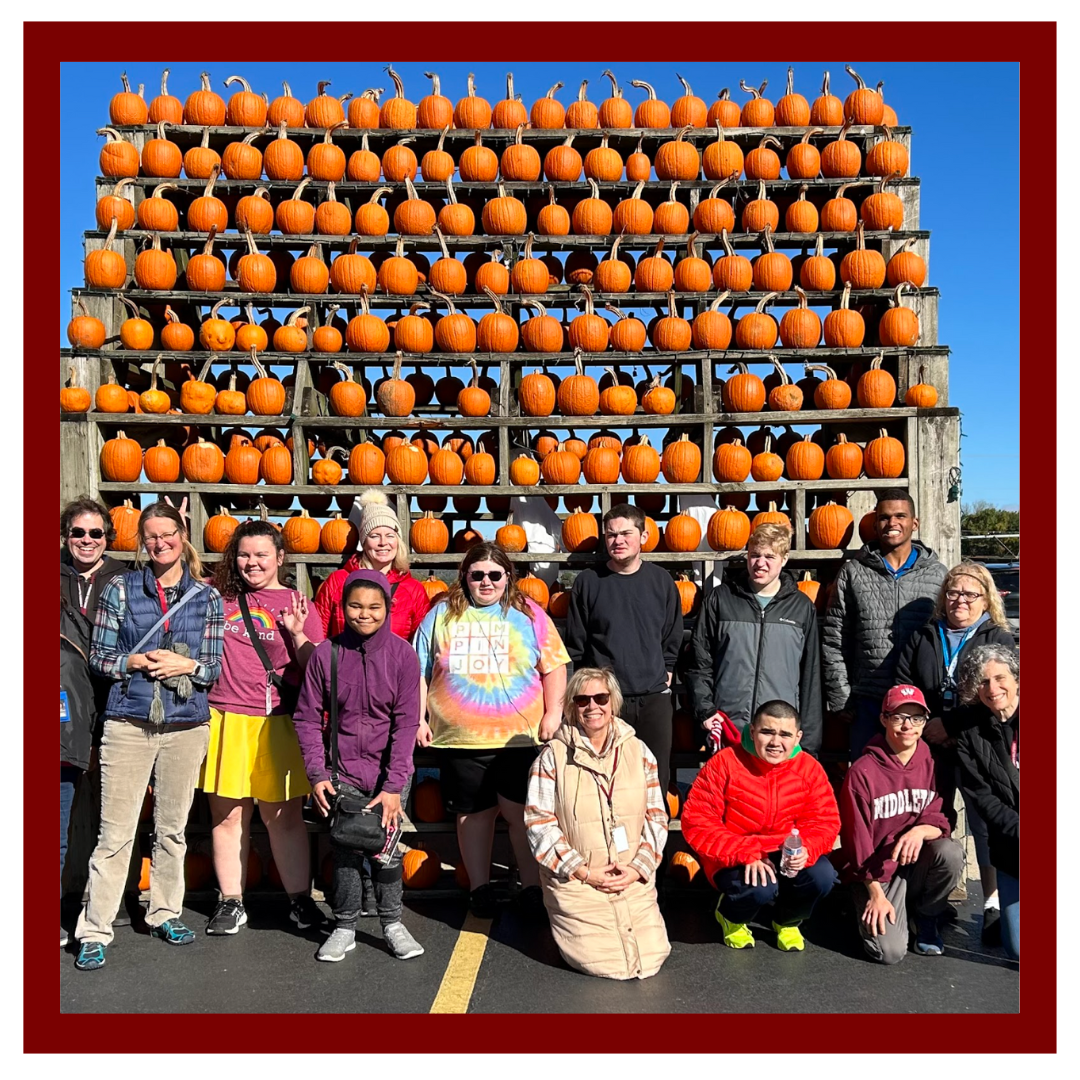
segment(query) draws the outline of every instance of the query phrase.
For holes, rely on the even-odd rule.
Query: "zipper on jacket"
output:
[[[763,644],[763,633],[767,606],[763,608],[759,606],[759,616],[758,637],[755,664],[755,671],[752,690],[752,698],[748,723],[752,720],[757,704],[761,656]],[[756,596],[752,602],[757,603]]]
[[[363,704],[360,721],[358,727],[357,738],[361,764],[365,756],[364,735],[366,723],[370,713],[369,705],[370,701],[369,683],[364,642],[361,642],[358,650],[360,654],[362,663],[364,683],[364,695],[362,699]]]

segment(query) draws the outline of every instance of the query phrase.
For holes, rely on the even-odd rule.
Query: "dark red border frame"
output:
[[[1021,64],[1021,91],[1038,79],[1041,107],[1039,129],[1025,124],[1019,133],[1021,162],[1037,161],[1041,199],[1021,202],[1021,231],[1033,233],[1037,213],[1040,245],[1022,244],[1018,280],[1037,280],[1044,295],[1056,294],[1056,147],[1042,136],[1056,129],[1056,100],[1047,100],[1045,89],[1056,85],[1056,23],[768,23],[771,40],[795,41],[806,58],[842,41],[880,50],[879,60],[1013,62]],[[963,1015],[961,1024],[940,1016],[920,1025],[914,1038],[900,1046],[884,1035],[886,1016],[814,1015],[814,1046],[836,1053],[1052,1052],[1056,1051],[1056,936],[1050,932],[1024,960],[1028,974],[1019,1015]],[[26,189],[41,207],[59,200],[59,142],[40,138],[38,119],[60,113],[59,62],[85,60],[85,42],[132,42],[132,23],[26,23],[24,27],[24,137]],[[511,23],[515,60],[580,62],[595,56],[598,40],[610,52],[634,56],[648,40],[651,61],[713,60],[719,35],[688,33],[697,23],[604,23]],[[24,1049],[28,1052],[147,1052],[146,1040],[101,1041],[102,1030],[116,1031],[115,1018],[55,1013],[52,938],[41,935],[36,920],[24,920]],[[535,1046],[535,1019],[529,1015],[481,1016],[380,1016],[382,1031],[416,1052],[508,1053]],[[1034,386],[1035,361],[1056,356],[1056,327],[1039,308],[1038,296],[1033,288],[1019,298],[1024,327],[1020,347],[1030,363],[1021,367],[1021,434],[1054,446],[1056,378],[1041,361]],[[55,747],[35,708],[24,716],[24,912],[38,910],[40,885],[56,871],[40,838],[42,822],[40,762],[50,759]],[[1056,763],[1053,753],[1037,762],[1037,786],[1026,788],[1025,809],[1040,823],[1038,836],[1029,833],[1024,847],[1030,863],[1040,865],[1038,922],[1049,929],[1056,924]],[[506,52],[506,26],[499,23],[424,23],[425,41],[437,40],[443,54],[499,56]],[[375,33],[322,37],[320,46],[335,62],[359,61],[379,41],[410,45],[415,25],[382,22]],[[1056,472],[1052,457],[1027,455],[1021,463],[1021,485],[1031,505],[1038,505],[1052,532],[1056,516]],[[259,1022],[262,1052],[311,1052],[311,1025],[332,1017],[304,1016],[303,1022],[275,1024],[274,1014],[256,1014],[246,1020]],[[251,27],[244,23],[142,23],[161,42],[246,41]],[[1039,650],[1028,659],[1039,666],[1028,679],[1027,710],[1038,716],[1056,718],[1056,668],[1053,650]],[[28,433],[41,423],[38,403],[52,394],[52,367],[26,351],[23,425]],[[25,245],[23,279],[62,287],[54,255],[60,245],[58,217],[53,217],[54,242]],[[202,1053],[238,1052],[235,1023],[213,1024],[211,1015],[199,1017],[196,1047]],[[59,446],[48,440],[24,466],[25,499],[38,490],[44,454],[59,474]],[[1046,587],[1028,595],[1027,608],[1039,626],[1056,625],[1055,589]],[[38,651],[27,647],[23,661],[27,698],[55,672]],[[28,574],[24,612],[27,642],[45,640],[44,605],[36,604]],[[709,1052],[714,1046],[685,1039],[685,1016],[670,1016],[674,1041],[653,1040],[666,1051]],[[561,1051],[588,1053],[596,1044],[585,1026],[560,1025]],[[291,36],[262,34],[258,59],[288,61]],[[761,24],[713,23],[726,40],[754,40]],[[24,508],[24,551],[38,551],[37,515]],[[983,108],[969,99],[942,100],[942,110]],[[25,326],[33,325],[36,315],[29,289],[24,298]],[[1002,423],[1011,423],[1011,404],[1003,403]],[[165,1017],[131,1016],[143,1025]],[[48,227],[37,217],[34,235]],[[385,50],[370,60],[383,62]]]

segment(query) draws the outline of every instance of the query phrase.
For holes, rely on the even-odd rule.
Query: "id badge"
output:
[[[625,826],[619,825],[612,829],[612,840],[617,853],[626,852],[629,848]]]
[[[61,689],[60,694],[60,723],[69,722],[71,718],[69,710],[68,695],[66,690]]]

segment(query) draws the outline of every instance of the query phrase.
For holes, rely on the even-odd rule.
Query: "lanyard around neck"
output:
[[[943,649],[943,656],[946,674],[949,678],[953,678],[958,662],[960,654],[964,646],[977,629],[977,625],[971,626],[962,637],[955,650],[950,650],[948,637],[940,622],[937,628]]]
[[[168,603],[166,598],[164,589],[159,579],[155,577],[154,579],[163,616],[168,614]],[[162,625],[163,630],[167,633],[169,630],[169,619],[166,617]]]

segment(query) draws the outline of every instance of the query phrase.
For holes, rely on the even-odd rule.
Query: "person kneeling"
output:
[[[749,925],[764,905],[774,903],[773,926],[781,951],[801,951],[805,944],[799,927],[811,914],[817,902],[831,891],[838,879],[828,856],[839,831],[840,819],[832,789],[820,764],[800,747],[799,715],[789,703],[775,699],[760,706],[742,732],[740,744],[715,754],[700,771],[688,795],[681,817],[684,840],[695,850],[707,875],[721,893],[715,913],[726,945],[739,949],[756,944]],[[803,847],[781,867],[781,849],[792,830],[796,828]]]
[[[407,800],[413,772],[412,745],[419,727],[420,661],[408,643],[390,632],[390,589],[384,575],[367,569],[350,573],[341,592],[346,627],[342,633],[316,647],[309,660],[303,686],[293,719],[315,801],[324,817],[332,811],[336,797],[379,808],[387,839],[382,851],[371,858],[378,913],[387,947],[397,959],[409,959],[425,952],[402,923],[402,857],[397,844],[403,803]],[[362,904],[361,868],[366,851],[334,843],[332,831],[331,852],[333,859],[332,907],[337,926],[317,953],[317,960],[337,962],[355,948],[355,931]],[[330,712],[329,748],[323,743],[322,712]]]
[[[654,976],[671,951],[657,899],[655,875],[667,837],[668,825],[655,757],[630,726],[618,717],[623,697],[611,669],[581,668],[567,683],[562,724],[535,760],[530,770],[525,818],[529,846],[539,865],[544,905],[550,919],[553,937],[566,963],[585,974],[621,980]]]
[[[853,884],[856,917],[864,949],[870,959],[887,964],[898,963],[907,952],[909,936],[913,934],[917,953],[937,956],[945,951],[938,927],[939,916],[946,911],[949,895],[964,869],[963,850],[949,835],[949,824],[943,812],[942,797],[935,789],[934,761],[921,738],[929,713],[923,694],[916,686],[898,685],[886,692],[879,717],[885,732],[870,739],[862,756],[848,770],[841,793],[841,847],[835,857],[843,882]]]

